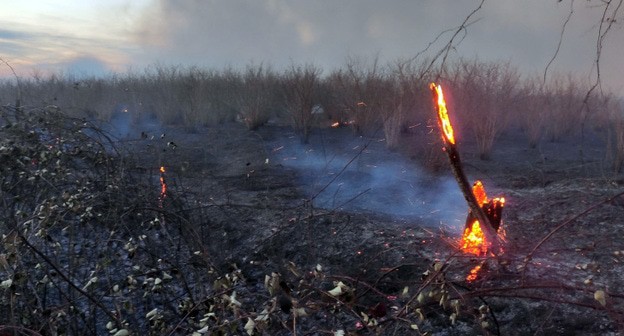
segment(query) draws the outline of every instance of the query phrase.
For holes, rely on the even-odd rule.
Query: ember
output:
[[[478,273],[481,270],[482,266],[483,265],[478,265],[471,269],[469,273],[469,274],[466,278],[467,281],[470,282],[476,280]]]

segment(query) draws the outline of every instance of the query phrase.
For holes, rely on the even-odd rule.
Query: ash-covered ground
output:
[[[490,196],[505,196],[502,250],[483,257],[466,254],[458,246],[468,208],[438,148],[439,136],[428,128],[404,134],[398,150],[388,151],[381,136],[358,136],[349,129],[316,129],[306,145],[286,125],[267,125],[254,132],[237,123],[187,129],[161,126],[155,119],[133,120],[125,113],[112,121],[125,126],[102,133],[99,126],[46,109],[25,116],[4,108],[1,146],[3,243],[0,255],[0,323],[12,330],[54,334],[253,335],[509,335],[617,335],[624,326],[622,283],[624,202],[621,176],[610,172],[605,143],[599,136],[563,139],[528,148],[520,131],[502,133],[489,161],[481,161],[469,134],[459,136],[459,147],[469,179],[481,179]]]
[[[427,332],[434,335],[476,334],[601,335],[618,333],[623,326],[622,281],[624,202],[617,195],[622,189],[620,176],[611,172],[605,153],[606,146],[600,137],[570,138],[555,142],[542,141],[536,148],[528,148],[521,131],[509,131],[500,137],[489,161],[479,160],[475,144],[468,139],[458,143],[469,179],[483,179],[490,196],[504,196],[507,201],[503,218],[506,237],[504,252],[495,257],[479,258],[461,253],[457,245],[468,209],[449,170],[429,172],[411,145],[434,139],[415,134],[406,134],[400,150],[388,151],[381,137],[360,137],[348,129],[317,129],[304,145],[288,126],[268,125],[252,133],[237,123],[186,132],[174,129],[147,130],[148,139],[126,141],[150,170],[162,164],[168,168],[167,177],[172,190],[185,195],[185,201],[198,206],[211,206],[214,259],[222,261],[222,267],[236,261],[249,283],[262,287],[264,277],[278,271],[300,296],[305,292],[291,266],[308,271],[319,265],[330,279],[349,281],[361,295],[344,304],[354,314],[369,314],[382,302],[387,308],[377,319],[377,326],[362,327],[363,319],[328,316],[326,311],[300,297],[300,305],[316,312],[313,317],[299,317],[297,331],[306,334],[330,334],[339,330],[354,334],[398,334]],[[284,329],[274,334],[294,334],[292,314],[280,316]],[[477,265],[481,266],[476,281],[466,282],[466,276]],[[604,293],[605,301],[597,300]]]

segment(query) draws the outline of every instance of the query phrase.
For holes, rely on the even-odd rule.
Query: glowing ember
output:
[[[437,104],[438,118],[441,125],[441,129],[443,130],[445,141],[447,141],[451,144],[455,144],[454,134],[453,130],[447,111],[446,103],[444,97],[441,85],[437,85],[431,82],[430,87],[435,93]]]
[[[482,267],[481,265],[477,265],[472,269],[470,270],[469,274],[466,278],[467,282],[471,282],[477,279],[478,273],[481,269]]]
[[[339,122],[335,122],[333,123],[332,123],[331,127],[336,128],[340,126],[340,123]]]

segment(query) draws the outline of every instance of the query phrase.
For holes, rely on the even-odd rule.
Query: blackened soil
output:
[[[417,143],[430,143],[437,139],[413,134],[404,136],[404,143],[399,150],[387,151],[378,138],[358,138],[349,129],[315,131],[308,145],[302,145],[289,127],[266,126],[252,133],[239,124],[226,124],[189,133],[175,129],[167,130],[166,136],[127,141],[128,148],[157,180],[156,168],[166,166],[168,185],[189,208],[201,208],[203,221],[197,224],[216,268],[225,270],[233,263],[239,265],[248,283],[247,292],[264,292],[264,278],[278,271],[296,294],[304,292],[300,285],[319,264],[326,277],[319,285],[331,290],[337,280],[348,282],[356,291],[347,308],[320,307],[310,301],[308,309],[317,313],[297,320],[301,334],[330,334],[340,329],[353,334],[415,334],[414,323],[423,332],[439,335],[474,334],[602,335],[615,333],[623,327],[624,293],[621,289],[624,281],[624,197],[611,198],[622,190],[620,176],[610,171],[605,151],[606,146],[599,138],[583,143],[573,138],[529,148],[519,131],[503,134],[489,161],[480,160],[474,143],[468,140],[459,143],[466,170],[471,179],[481,178],[492,195],[504,195],[507,200],[503,227],[506,232],[505,252],[496,257],[482,258],[466,255],[459,251],[457,223],[463,223],[466,206],[460,196],[429,216],[394,216],[361,207],[315,207],[314,193],[305,177],[316,172],[286,164],[284,160],[309,150],[325,153],[350,150],[357,157],[360,145],[367,144],[365,154],[378,166],[398,162],[422,171],[437,170],[429,181],[434,187],[438,178],[450,178],[450,171],[414,149]],[[346,312],[369,312],[380,301],[389,306],[378,327],[359,328],[357,317]],[[442,303],[417,298],[419,290],[433,298],[440,287],[447,291],[448,301]],[[476,281],[465,281],[466,275],[476,265],[482,266]],[[604,306],[593,297],[598,289],[607,292],[607,300]],[[271,329],[273,334],[293,334],[292,330],[279,325]],[[453,324],[451,300],[458,300],[461,306]],[[460,215],[453,221],[436,217],[439,212]],[[444,266],[441,270],[433,265],[437,262]],[[398,197],[386,203],[401,202]]]

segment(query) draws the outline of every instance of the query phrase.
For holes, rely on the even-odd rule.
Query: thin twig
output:
[[[101,301],[98,300],[90,294],[78,286],[74,284],[74,282],[66,276],[64,272],[45,254],[36,247],[30,243],[26,237],[22,233],[16,232],[21,241],[31,250],[37,255],[43,259],[46,263],[52,267],[63,280],[103,311],[111,320],[111,321],[115,321],[119,328],[122,326],[121,321],[113,314],[110,311],[107,307],[103,305]]]
[[[549,61],[544,70],[543,79],[543,83],[546,83],[547,75],[547,73],[552,63],[554,62],[558,55],[563,41],[563,37],[566,30],[567,25],[569,22],[574,12],[574,0],[571,0],[570,5],[570,10],[566,19],[563,24],[559,38],[559,39],[555,52],[551,59]]]
[[[607,199],[592,205],[580,213],[567,220],[560,224],[538,242],[525,259],[525,270],[528,263],[533,257],[536,251],[548,240],[557,232],[566,226],[583,216],[591,212],[600,206],[611,202],[615,199],[623,195],[624,195],[624,192],[621,192]]]

